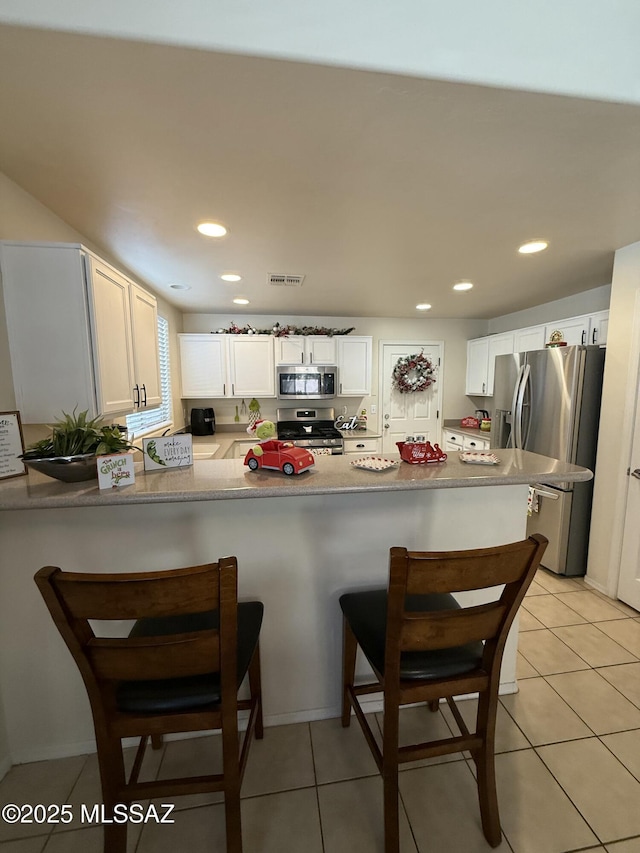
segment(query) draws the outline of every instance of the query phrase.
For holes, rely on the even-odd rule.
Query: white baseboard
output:
[[[64,744],[54,748],[37,749],[32,752],[28,749],[14,757],[13,765],[96,753],[96,745],[94,740]],[[282,714],[264,715],[264,727],[270,727],[318,721],[341,717],[340,707],[326,707]],[[374,694],[372,698],[362,699],[361,704],[365,713],[381,713],[383,709],[383,701],[380,694]],[[164,736],[166,741],[180,740],[207,736],[210,731],[178,733]],[[500,685],[500,695],[507,695],[519,692],[517,682],[508,682]],[[12,766],[11,759],[0,759],[0,780]],[[246,728],[247,714],[242,713],[239,722],[240,731]],[[124,741],[124,746],[137,746],[139,738],[129,738]],[[457,697],[461,700],[477,697],[477,693]]]

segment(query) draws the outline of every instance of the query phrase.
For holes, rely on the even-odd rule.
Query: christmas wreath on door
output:
[[[422,352],[399,358],[392,372],[393,387],[402,393],[412,393],[424,391],[435,382],[435,367],[430,359]]]

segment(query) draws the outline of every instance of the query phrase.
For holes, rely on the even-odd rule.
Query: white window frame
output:
[[[135,440],[145,435],[165,429],[173,425],[169,343],[169,324],[165,318],[158,316],[158,338],[160,373],[160,385],[162,402],[160,406],[153,409],[140,411],[126,417],[126,424],[130,435]]]

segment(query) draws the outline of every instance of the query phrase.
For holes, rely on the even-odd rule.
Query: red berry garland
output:
[[[435,369],[433,364],[422,352],[400,358],[393,369],[392,376],[394,387],[402,393],[410,393],[423,391],[430,386],[435,383]]]

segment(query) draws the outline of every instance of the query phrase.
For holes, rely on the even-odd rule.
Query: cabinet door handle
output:
[[[226,383],[223,383],[223,396],[226,396]]]
[[[355,445],[357,446],[355,447],[359,448],[363,448],[365,447],[364,443],[359,443]]]
[[[137,384],[133,387],[134,397],[134,406],[139,408],[140,404],[140,390],[138,385]]]
[[[230,395],[234,396],[235,394],[235,387],[233,383],[232,384],[232,394]]]
[[[594,328],[592,332],[592,344],[596,344],[597,336],[597,331],[595,327]]]
[[[305,357],[303,352],[301,355],[301,364],[304,364],[304,361]]]
[[[143,384],[142,389],[144,393],[144,398],[141,404],[142,405],[146,407],[147,403],[147,399],[146,386],[147,385]]]
[[[581,342],[583,346],[586,342],[586,330],[584,330],[582,331]]]

